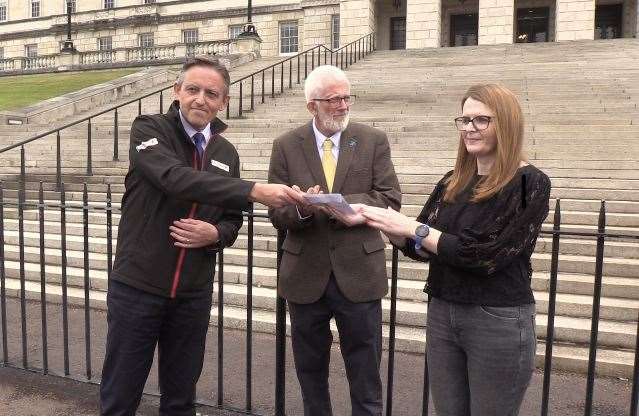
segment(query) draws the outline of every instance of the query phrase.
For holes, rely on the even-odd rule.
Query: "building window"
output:
[[[0,47],[0,60],[3,60],[4,58],[4,47]]]
[[[154,34],[152,33],[141,33],[143,34],[139,34],[139,46],[143,48],[152,48],[154,45]]]
[[[25,54],[27,58],[34,58],[38,56],[37,45],[38,44],[27,44],[29,45],[25,45]]]
[[[0,2],[0,22],[8,20],[7,19],[7,3],[5,2]]]
[[[244,26],[242,25],[229,25],[228,30],[228,38],[231,39],[236,39],[244,30]]]
[[[115,6],[115,0],[104,0],[104,9],[113,9]]]
[[[298,24],[296,20],[291,22],[280,22],[280,53],[294,53],[298,52]]]
[[[331,15],[331,44],[333,49],[339,48],[340,42],[340,15]]]
[[[67,12],[67,10],[69,3],[71,7],[71,13],[76,13],[76,0],[63,0],[63,10],[66,15]]]
[[[186,44],[193,44],[198,42],[198,29],[185,29],[187,30],[183,30],[183,43]]]
[[[40,1],[38,0],[32,0],[31,3],[31,17],[35,18],[40,16]]]
[[[98,45],[97,46],[99,51],[111,51],[112,49],[112,38],[111,36],[107,36],[105,37],[99,37],[97,41],[98,41]]]
[[[143,0],[143,4],[152,4],[156,3],[156,0]]]

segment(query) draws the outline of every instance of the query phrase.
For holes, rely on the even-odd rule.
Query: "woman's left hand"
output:
[[[397,237],[401,237],[412,238],[416,228],[420,223],[413,219],[406,216],[401,213],[396,211],[390,207],[386,209],[369,206],[365,206],[361,211],[363,215],[367,220],[367,224],[372,227],[378,229],[387,234]]]

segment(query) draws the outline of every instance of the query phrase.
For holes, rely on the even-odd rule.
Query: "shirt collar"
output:
[[[196,130],[184,117],[180,109],[179,112],[180,119],[187,135],[193,142],[193,137],[196,133],[201,132],[204,136],[207,145],[212,135],[211,126],[210,121],[203,130]]]
[[[318,129],[316,125],[315,118],[313,119],[312,125],[318,149],[321,150],[323,149],[323,143],[328,137],[321,133]],[[336,149],[339,150],[341,136],[343,131],[339,131],[330,136],[330,137],[334,145],[334,148],[338,148]]]

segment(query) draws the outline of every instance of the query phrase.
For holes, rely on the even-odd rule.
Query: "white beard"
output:
[[[347,127],[349,123],[350,115],[346,114],[341,120],[336,119],[328,115],[322,115],[320,116],[323,125],[327,129],[332,132],[336,132],[343,131]],[[325,118],[321,118],[322,117],[327,117]]]

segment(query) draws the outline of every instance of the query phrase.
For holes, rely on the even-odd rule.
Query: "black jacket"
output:
[[[241,210],[249,207],[247,197],[255,183],[239,179],[240,163],[238,154],[234,146],[219,134],[227,128],[218,118],[211,122],[212,137],[204,153],[202,170],[197,169],[195,162],[195,147],[183,128],[179,115],[179,103],[175,101],[166,115],[140,115],[132,124],[129,156],[130,166],[125,181],[125,191],[122,201],[122,214],[119,226],[117,250],[111,278],[147,292],[168,297],[188,297],[211,292],[215,265],[215,252],[205,248],[184,250],[175,246],[168,227],[176,220],[189,217],[209,222],[217,227],[221,238],[218,248],[232,245],[242,224]]]

